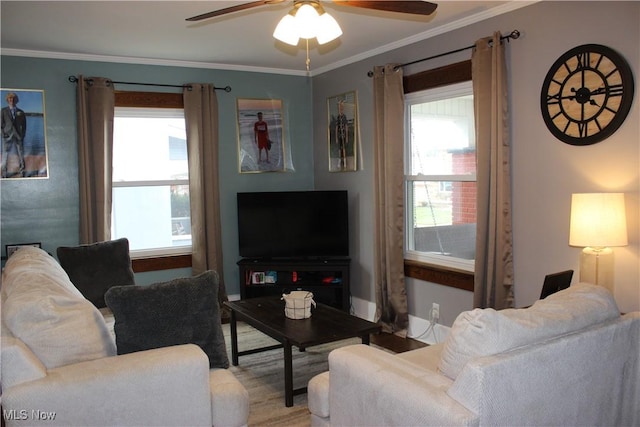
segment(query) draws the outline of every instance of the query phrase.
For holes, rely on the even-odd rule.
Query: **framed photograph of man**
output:
[[[283,108],[283,100],[275,99],[237,99],[238,152],[239,168],[240,173],[249,173],[285,171],[286,155],[284,143]]]
[[[14,89],[4,89],[0,89],[2,102],[1,115],[2,143],[0,155],[2,159],[1,179],[36,178],[48,178],[48,161],[46,137],[45,104],[44,90]]]
[[[352,91],[328,98],[328,136],[329,172],[353,171],[357,171],[357,152],[359,131],[358,131],[357,108],[357,96],[355,91]]]

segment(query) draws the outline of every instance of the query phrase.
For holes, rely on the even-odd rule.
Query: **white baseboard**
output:
[[[451,328],[440,324],[435,324],[433,329],[429,329],[430,324],[429,320],[414,316],[409,314],[409,320],[408,337],[415,339],[428,344],[436,344],[445,340]],[[353,315],[373,322],[375,316],[376,306],[373,302],[353,297],[351,299],[351,311]]]
[[[373,321],[375,315],[376,307],[375,303],[352,296],[351,299],[351,308],[350,313],[356,316],[366,320]]]

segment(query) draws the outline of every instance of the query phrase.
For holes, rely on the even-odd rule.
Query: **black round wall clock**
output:
[[[540,102],[543,119],[550,132],[563,142],[573,145],[588,145],[597,143],[611,136],[620,126],[627,116],[631,107],[634,91],[633,75],[630,67],[623,57],[611,48],[596,44],[586,44],[573,48],[565,53],[550,67],[542,86]]]

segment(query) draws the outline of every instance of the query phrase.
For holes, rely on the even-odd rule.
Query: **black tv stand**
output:
[[[260,259],[250,258],[238,260],[241,297],[243,299],[271,295],[280,295],[296,290],[305,290],[314,293],[314,301],[335,307],[349,313],[350,307],[350,258],[346,257],[332,258],[319,258],[312,259]]]

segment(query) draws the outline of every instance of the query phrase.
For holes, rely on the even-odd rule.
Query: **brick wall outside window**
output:
[[[452,224],[461,224],[476,223],[476,182],[452,182],[452,216]],[[453,153],[453,173],[458,174],[475,173],[476,161],[475,150],[461,150]]]

